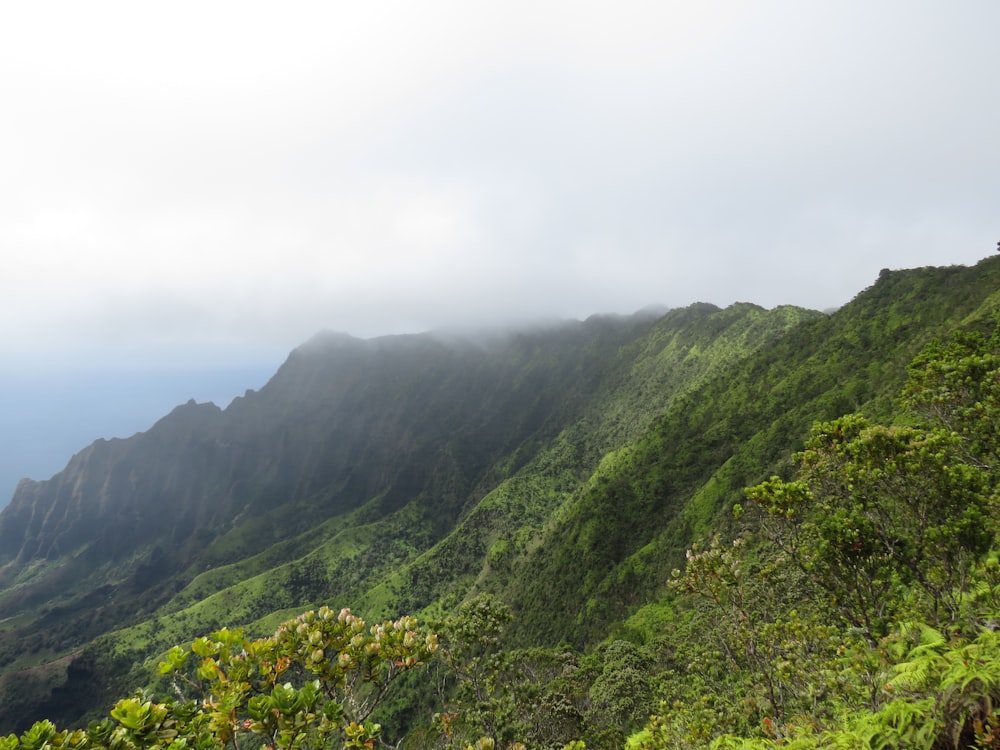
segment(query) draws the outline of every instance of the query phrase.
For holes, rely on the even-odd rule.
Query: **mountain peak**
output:
[[[334,331],[324,328],[294,350],[306,353],[318,351],[328,351],[332,349],[342,349],[351,346],[355,346],[366,341],[342,331]]]

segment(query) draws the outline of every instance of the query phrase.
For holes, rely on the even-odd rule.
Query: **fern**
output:
[[[886,748],[931,748],[941,731],[941,724],[935,715],[933,697],[920,700],[898,699],[885,704],[881,710],[872,716],[866,724],[871,733],[869,743],[872,750],[882,750]]]

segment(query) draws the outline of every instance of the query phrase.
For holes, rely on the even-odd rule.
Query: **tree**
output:
[[[850,625],[861,628],[872,642],[886,633],[902,594],[913,583],[927,596],[928,615],[936,624],[956,620],[971,566],[989,549],[996,531],[994,507],[982,469],[962,461],[962,439],[942,429],[873,425],[858,414],[815,425],[804,450],[795,457],[800,466],[796,479],[788,482],[776,477],[746,491],[747,497],[765,512],[761,528],[811,579],[821,586]]]
[[[705,621],[710,624],[710,647],[695,657],[689,668],[690,678],[697,680],[725,705],[716,709],[712,730],[741,727],[745,729],[784,723],[788,717],[798,713],[819,716],[822,712],[821,704],[833,691],[846,689],[837,677],[833,663],[838,651],[844,652],[852,644],[830,625],[822,607],[815,607],[803,596],[810,590],[800,571],[766,549],[749,549],[744,537],[724,546],[716,536],[706,548],[689,550],[685,572],[675,571],[672,588],[693,597],[704,610]],[[706,706],[682,701],[665,712],[675,725],[690,727],[685,732],[704,731],[699,716]],[[864,696],[851,694],[850,698],[860,702]]]
[[[51,748],[111,748],[119,750],[171,747],[203,750],[266,745],[277,750],[296,750],[337,745],[349,748],[371,748],[380,737],[381,727],[369,719],[397,677],[427,661],[438,649],[436,634],[420,627],[414,618],[408,617],[369,626],[345,608],[338,613],[325,607],[282,624],[272,636],[250,641],[238,630],[221,630],[170,651],[160,666],[161,674],[171,677],[176,697],[157,699],[143,693],[117,702],[108,719],[92,724],[87,730],[60,731],[49,721],[39,722],[21,736],[0,737],[0,750],[40,750]]]
[[[963,454],[967,461],[989,471],[994,470],[1000,460],[1000,325],[989,338],[980,332],[956,332],[948,342],[931,342],[909,367],[909,380],[903,391],[901,400],[904,407],[916,413],[930,424],[955,434],[961,439]]]
[[[503,641],[507,628],[514,616],[507,606],[489,594],[480,594],[465,602],[439,626],[441,637],[440,665],[444,672],[449,706],[435,718],[448,746],[463,748],[486,741],[498,747],[562,748],[579,736],[583,728],[583,711],[575,678],[577,670],[575,655],[564,651],[539,648],[511,648]]]
[[[590,687],[588,694],[590,703],[586,716],[590,736],[601,738],[604,745],[621,748],[626,737],[646,720],[654,707],[652,677],[654,664],[652,658],[643,648],[625,640],[614,640],[601,650],[601,671]]]

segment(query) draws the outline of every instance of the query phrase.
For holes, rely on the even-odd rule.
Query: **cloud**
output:
[[[191,3],[149,6],[120,2],[18,4],[0,11],[0,95],[16,115],[0,121],[0,335],[12,357],[37,358],[40,351],[65,350],[77,357],[146,356],[153,350],[186,357],[291,348],[322,327],[369,335],[459,324],[633,310],[649,303],[756,301],[826,307],[843,303],[886,267],[972,262],[994,250],[1000,149],[992,130],[1000,110],[991,78],[1000,10],[990,2],[972,2],[948,10],[908,3],[518,2],[485,5],[435,0],[429,3]]]

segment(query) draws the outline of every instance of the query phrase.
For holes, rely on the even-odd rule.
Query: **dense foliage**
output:
[[[0,740],[2,750],[39,750],[50,748],[110,748],[117,750],[166,747],[203,749],[269,746],[278,750],[332,746],[351,748],[371,748],[382,732],[380,726],[369,718],[398,677],[428,660],[438,649],[436,634],[421,629],[413,618],[406,618],[370,626],[346,609],[338,613],[323,607],[282,624],[271,637],[248,640],[241,631],[224,629],[194,641],[187,647],[173,647],[159,666],[161,674],[170,676],[176,696],[152,698],[144,694],[118,701],[107,719],[93,723],[85,730],[59,731],[51,721],[39,721],[19,737],[14,734]]]
[[[794,456],[798,468],[788,480],[775,477],[748,489],[743,533],[728,545],[716,539],[708,548],[689,551],[686,570],[676,572],[676,589],[699,601],[714,623],[701,648],[712,648],[716,669],[694,660],[698,686],[667,703],[634,740],[635,747],[800,748],[928,748],[1000,747],[1000,599],[997,532],[1000,527],[1000,483],[995,471],[995,426],[1000,413],[1000,327],[990,336],[960,331],[948,343],[932,343],[914,361],[900,401],[900,424],[879,426],[856,414],[816,424],[803,450]]]

